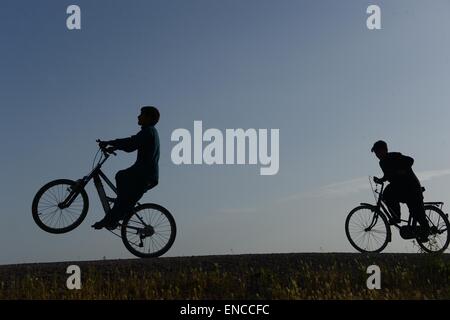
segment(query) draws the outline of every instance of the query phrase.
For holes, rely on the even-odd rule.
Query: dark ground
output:
[[[291,253],[289,254],[262,254],[155,258],[151,259],[110,260],[28,264],[0,266],[0,299],[175,299],[450,299],[450,254],[437,256],[422,254],[382,254],[368,255],[349,253]],[[82,290],[67,290],[66,281],[69,276],[66,272],[67,267],[73,264],[78,265],[81,270]],[[367,290],[367,267],[375,264],[381,268],[381,290]]]

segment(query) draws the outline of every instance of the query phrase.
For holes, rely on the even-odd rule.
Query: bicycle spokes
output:
[[[438,209],[433,207],[429,207],[426,211],[426,215],[430,229],[430,234],[428,237],[428,241],[424,243],[420,243],[420,245],[425,251],[430,252],[439,252],[444,250],[448,245],[448,236],[449,238],[448,229],[448,220],[442,211]]]
[[[63,208],[61,205],[69,192],[66,190],[64,191],[62,186],[56,186],[48,190],[48,194],[44,194],[42,202],[38,207],[39,214],[42,219],[44,223],[51,226],[60,228],[72,223],[76,220],[78,216],[81,212],[82,206],[80,199],[76,203],[74,198],[70,207]]]
[[[378,214],[377,214],[374,212],[373,216],[372,221],[369,226],[364,230],[367,231],[371,231],[374,227],[376,224],[378,220]]]
[[[365,206],[361,206],[351,211],[346,221],[346,233],[349,240],[353,247],[362,252],[378,252],[384,249],[389,240],[389,228],[384,218],[371,207]]]
[[[129,243],[134,247],[140,251],[145,251],[145,253],[150,253],[161,250],[169,241],[171,232],[171,226],[169,221],[164,214],[156,210],[150,209],[146,209],[132,215],[126,226],[126,236]]]
[[[79,191],[76,195],[72,188],[73,183],[69,180],[60,180],[43,187],[38,193],[33,202],[33,216],[40,227],[49,232],[58,233],[66,232],[83,219],[87,209],[85,205],[85,199],[81,196]]]

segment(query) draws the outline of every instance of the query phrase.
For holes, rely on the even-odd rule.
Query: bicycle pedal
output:
[[[439,231],[437,227],[435,226],[431,226],[433,227],[430,227],[429,233],[430,235],[434,235],[438,233]]]

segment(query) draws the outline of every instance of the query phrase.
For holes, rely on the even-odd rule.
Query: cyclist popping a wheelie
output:
[[[121,237],[124,244],[129,251],[136,256],[146,258],[160,256],[169,250],[174,242],[176,234],[176,226],[174,218],[168,210],[160,205],[153,203],[140,204],[138,201],[144,193],[158,184],[159,137],[154,125],[159,121],[159,111],[154,107],[143,107],[137,121],[143,127],[137,134],[129,138],[106,141],[96,140],[99,144],[99,149],[94,160],[93,168],[89,174],[78,180],[60,179],[49,182],[39,189],[33,200],[32,207],[32,215],[34,220],[39,227],[49,233],[59,234],[68,232],[79,226],[87,215],[89,204],[89,200],[85,188],[88,183],[93,180],[106,216],[92,226],[97,229],[105,228],[117,236]],[[136,162],[130,168],[117,172],[116,177],[117,187],[111,182],[101,169],[103,164],[108,160],[111,154],[117,155],[114,150],[122,150],[127,152],[138,151]],[[103,181],[116,194],[116,198],[107,196]],[[116,233],[118,226],[120,231],[120,235]],[[100,157],[97,161],[97,155],[100,151]],[[114,203],[112,210],[110,203]]]
[[[115,150],[122,150],[126,152],[132,152],[137,150],[137,160],[130,168],[117,172],[116,177],[117,197],[115,200],[113,208],[108,212],[104,218],[93,225],[94,229],[99,229],[106,228],[110,230],[117,228],[119,222],[133,207],[138,200],[142,197],[144,193],[158,184],[158,165],[160,149],[158,133],[154,126],[158,123],[160,115],[158,110],[152,106],[141,107],[141,113],[138,117],[138,123],[142,129],[135,135],[128,138],[99,142],[100,149],[111,145],[110,149]]]

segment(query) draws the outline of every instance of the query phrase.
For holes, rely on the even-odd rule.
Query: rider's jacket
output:
[[[108,144],[120,150],[127,152],[132,152],[137,150],[137,157],[136,161],[131,168],[137,169],[142,178],[143,178],[150,182],[158,182],[159,176],[159,172],[158,163],[160,155],[160,145],[158,132],[154,126],[142,126],[140,131],[137,134],[127,138],[119,139],[108,141]]]
[[[384,174],[384,179],[388,181],[393,185],[410,190],[421,190],[420,182],[415,174],[412,169],[412,166],[414,162],[414,159],[408,156],[403,155],[398,152],[389,152],[384,159],[380,160],[379,164]]]

